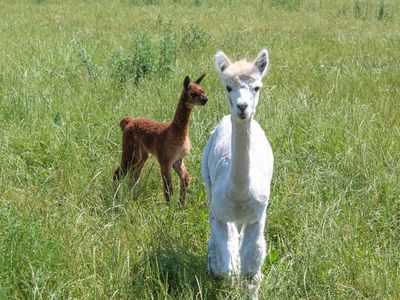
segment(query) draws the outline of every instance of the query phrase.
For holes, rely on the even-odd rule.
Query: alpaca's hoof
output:
[[[115,185],[120,179],[120,170],[119,168],[115,170],[113,174],[113,181]]]
[[[249,298],[252,300],[257,300],[258,298],[258,293],[263,277],[263,276],[260,270],[259,272],[258,272],[254,274],[250,274],[246,276],[247,283],[247,287],[249,294]]]

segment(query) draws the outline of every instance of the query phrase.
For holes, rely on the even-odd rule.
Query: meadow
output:
[[[0,299],[247,299],[243,289],[211,280],[207,274],[208,204],[200,174],[201,154],[210,134],[222,116],[229,113],[224,91],[212,61],[219,48],[233,59],[253,59],[263,47],[269,48],[271,65],[264,82],[255,118],[265,130],[274,151],[275,164],[265,237],[269,247],[263,269],[264,278],[259,299],[305,298],[310,299],[400,299],[400,1],[240,0],[115,0],[111,1],[3,0],[0,4]],[[137,186],[122,181],[119,198],[113,192],[112,173],[119,163],[121,134],[118,124],[121,116],[148,117],[163,121],[172,119],[185,75],[195,78],[207,72],[202,84],[209,99],[207,106],[194,108],[190,131],[192,150],[186,161],[192,180],[185,209],[179,208],[176,192],[169,206],[164,203],[159,167],[155,159],[150,159]],[[174,175],[174,186],[177,191],[178,178]]]

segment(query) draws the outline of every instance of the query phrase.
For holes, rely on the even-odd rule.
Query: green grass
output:
[[[155,0],[73,1],[0,1],[0,298],[67,299],[227,299],[246,298],[241,287],[228,288],[224,283],[212,281],[207,274],[208,208],[200,174],[201,154],[211,131],[224,114],[229,113],[222,86],[213,65],[213,55],[221,48],[233,59],[253,59],[262,47],[269,47],[271,67],[263,88],[256,118],[265,130],[274,150],[275,170],[265,235],[268,242],[268,255],[263,268],[264,278],[260,298],[353,298],[400,299],[400,117],[400,30],[400,3],[396,1],[297,1],[266,0],[262,1]],[[193,179],[185,208],[180,211],[176,192],[170,206],[164,204],[158,165],[154,159],[150,160],[138,185],[132,187],[124,181],[119,200],[113,195],[112,174],[120,159],[119,118],[126,115],[168,120],[172,118],[185,74],[195,78],[204,72],[208,74],[202,84],[210,100],[206,106],[195,108],[191,123],[192,151],[186,162]]]

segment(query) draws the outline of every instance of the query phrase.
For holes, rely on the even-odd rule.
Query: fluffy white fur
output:
[[[266,244],[264,236],[266,213],[270,191],[270,185],[273,169],[273,156],[271,148],[263,130],[253,118],[259,98],[259,89],[262,84],[262,77],[266,74],[268,67],[268,51],[264,48],[258,55],[255,61],[251,63],[242,60],[234,63],[222,52],[218,52],[215,57],[215,64],[226,89],[231,111],[230,115],[224,116],[213,132],[204,151],[202,161],[202,174],[205,184],[210,206],[209,218],[211,227],[208,258],[209,270],[215,277],[227,277],[233,279],[236,275],[247,279],[251,299],[257,299],[258,291],[262,278],[261,269],[266,253]]]

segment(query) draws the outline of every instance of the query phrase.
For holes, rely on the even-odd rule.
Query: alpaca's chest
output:
[[[170,160],[175,161],[179,160],[179,159],[183,158],[189,154],[191,148],[191,144],[189,138],[190,137],[185,137],[182,141],[174,140],[172,140],[171,144],[170,142],[167,148],[168,150],[168,155],[170,156]]]
[[[191,144],[188,136],[185,140],[185,141],[183,145],[183,154],[185,155],[189,154],[191,148]]]
[[[238,195],[232,195],[228,190],[216,189],[212,195],[211,209],[216,218],[217,219],[222,222],[239,222],[245,224],[254,222],[261,219],[264,213],[268,203],[268,194],[257,194],[245,193]]]
[[[191,144],[189,139],[187,136],[184,140],[184,141],[181,147],[179,147],[180,149],[179,154],[181,158],[182,156],[182,158],[189,154],[191,148]]]

